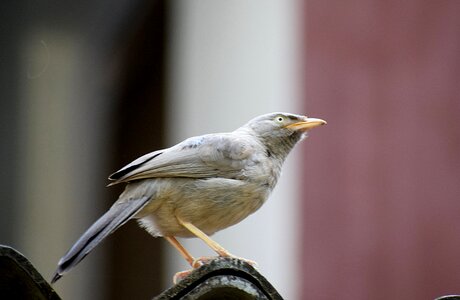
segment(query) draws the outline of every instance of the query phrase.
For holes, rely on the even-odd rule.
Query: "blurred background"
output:
[[[114,202],[123,187],[105,188],[107,175],[144,153],[172,145],[192,135],[233,130],[255,116],[272,111],[289,111],[326,119],[329,125],[315,130],[288,158],[279,185],[266,205],[242,223],[215,235],[215,239],[235,254],[258,261],[259,269],[286,299],[428,299],[460,292],[460,4],[457,0],[428,1],[320,0],[194,1],[165,0],[29,1],[2,1],[0,12],[0,139],[0,243],[13,246],[29,258],[47,280],[53,274],[57,262],[82,232]],[[172,274],[188,267],[172,247],[161,239],[153,239],[132,221],[111,236],[54,287],[63,299],[148,299],[172,285]],[[213,254],[198,240],[183,240],[195,256]]]

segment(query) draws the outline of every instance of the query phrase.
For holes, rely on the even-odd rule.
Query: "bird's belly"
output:
[[[178,223],[177,218],[191,223],[209,235],[239,222],[257,210],[266,200],[270,192],[269,188],[265,185],[240,180],[216,178],[208,179],[184,179],[169,181],[159,184],[161,191],[162,198],[156,198],[139,213],[141,225],[151,233],[157,236],[167,236],[194,237],[191,233]]]

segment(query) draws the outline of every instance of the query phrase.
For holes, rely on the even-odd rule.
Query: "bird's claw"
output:
[[[255,261],[235,256],[231,255],[227,256],[210,256],[200,257],[195,259],[192,264],[192,269],[187,270],[178,272],[174,275],[173,279],[173,283],[176,284],[188,276],[196,269],[220,257],[227,257],[237,259],[245,262],[249,264],[254,267],[258,265]]]
[[[206,264],[213,260],[217,258],[218,257],[214,257],[210,256],[212,257],[200,257],[194,260],[192,264],[193,269],[194,268],[198,268],[205,264]]]
[[[173,283],[176,284],[180,281],[187,277],[188,276],[194,271],[194,269],[190,269],[190,270],[181,271],[176,273],[173,277]]]

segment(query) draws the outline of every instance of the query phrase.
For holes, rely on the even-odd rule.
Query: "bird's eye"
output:
[[[277,118],[276,116],[276,121],[280,123],[281,123],[285,120],[284,119],[282,116],[278,116]]]

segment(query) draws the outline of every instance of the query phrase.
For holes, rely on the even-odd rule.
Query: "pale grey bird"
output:
[[[288,113],[270,113],[255,118],[233,132],[210,134],[190,138],[172,147],[149,153],[135,160],[110,176],[111,184],[127,183],[124,191],[110,209],[87,230],[61,259],[51,282],[55,282],[74,267],[106,237],[128,221],[133,218],[154,237],[163,237],[174,246],[193,268],[201,264],[174,237],[199,237],[221,257],[234,257],[208,236],[218,231],[238,223],[261,207],[277,183],[284,160],[296,143],[306,136],[307,131],[317,126],[327,124],[324,120]]]

